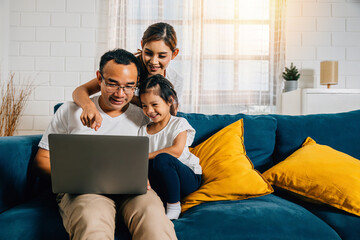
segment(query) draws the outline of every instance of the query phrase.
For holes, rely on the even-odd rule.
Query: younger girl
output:
[[[141,42],[142,50],[139,50],[135,55],[138,59],[141,66],[141,70],[139,76],[140,77],[139,81],[140,83],[150,76],[160,74],[164,76],[171,81],[179,95],[179,101],[182,96],[183,80],[177,72],[168,66],[171,60],[172,60],[178,55],[179,49],[176,47],[177,43],[177,38],[175,30],[170,24],[161,22],[150,25],[144,33]],[[84,110],[80,118],[83,124],[96,130],[101,126],[102,118],[92,101],[90,100],[89,96],[101,90],[98,84],[98,80],[96,78],[76,88],[73,94],[73,98],[76,104],[77,104]],[[132,101],[135,104],[139,104],[138,99],[135,95]]]
[[[200,187],[202,170],[197,157],[190,152],[188,148],[192,143],[195,135],[195,131],[187,121],[186,119],[174,116],[175,111],[174,102],[177,101],[177,96],[172,84],[161,75],[155,75],[150,77],[140,84],[139,91],[139,97],[144,114],[150,118],[151,123],[140,128],[139,133],[140,136],[148,136],[150,141],[149,156],[149,179],[152,187],[166,204],[166,214],[171,219],[177,219],[181,211],[180,199],[196,190]]]

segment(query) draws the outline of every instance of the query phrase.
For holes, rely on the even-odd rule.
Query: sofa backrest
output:
[[[276,119],[268,115],[256,115],[236,114],[232,115],[228,114],[223,114],[209,115],[203,114],[178,112],[177,116],[186,118],[196,132],[194,141],[192,145],[193,147],[201,143],[221,129],[234,122],[241,119],[244,119],[244,141],[247,154],[250,159],[254,164],[254,168],[262,172],[273,166],[272,158],[271,157],[273,153],[275,142]],[[59,103],[54,106],[54,113],[63,104]]]
[[[221,115],[209,115],[193,113],[185,113],[179,112],[177,116],[186,118],[191,125],[196,131],[195,139],[192,146],[195,146],[202,142],[226,126],[240,119],[244,119],[244,141],[247,155],[253,163],[255,168],[261,172],[265,171],[273,165],[271,156],[273,152],[275,144],[276,119],[267,115],[253,115],[239,114],[231,115],[227,114]]]
[[[355,158],[360,159],[360,148],[358,144],[360,143],[360,110],[348,112],[331,114],[316,114],[300,116],[272,115],[273,117],[277,119],[276,142],[273,159],[275,164],[283,160],[289,156],[300,147],[307,137],[312,137],[318,144],[327,145],[337,150],[350,155]]]

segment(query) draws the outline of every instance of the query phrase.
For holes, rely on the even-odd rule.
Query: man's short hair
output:
[[[100,62],[99,69],[100,73],[104,73],[102,71],[106,63],[112,60],[113,60],[118,64],[129,65],[133,62],[136,66],[138,74],[136,75],[140,76],[140,65],[136,57],[131,53],[123,49],[115,49],[110,51],[109,51],[102,55]]]

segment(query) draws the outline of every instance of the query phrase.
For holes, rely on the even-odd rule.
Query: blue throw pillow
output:
[[[276,119],[267,115],[248,115],[244,114],[228,115],[230,114],[222,115],[209,115],[194,113],[185,113],[179,112],[177,116],[186,118],[191,125],[196,131],[195,139],[192,145],[193,147],[204,141],[223,128],[240,119],[244,119],[244,142],[247,155],[253,163],[255,168],[261,172],[262,172],[273,166],[271,156],[273,152],[275,144]]]
[[[284,160],[300,147],[307,137],[310,137],[320,144],[329,146],[337,150],[345,153],[355,158],[360,159],[360,149],[359,145],[360,139],[360,110],[350,112],[330,114],[318,114],[299,116],[277,115],[271,115],[277,119],[276,144],[274,154],[274,162],[275,164]]]

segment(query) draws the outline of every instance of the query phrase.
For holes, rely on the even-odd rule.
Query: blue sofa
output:
[[[174,223],[178,238],[183,240],[194,239],[299,239],[359,239],[360,233],[360,217],[345,212],[329,206],[306,202],[276,188],[274,193],[259,197],[236,201],[221,201],[204,203],[189,209]],[[189,113],[179,113],[178,115],[186,118],[197,132],[193,147],[200,143],[222,128],[242,118],[244,119],[244,138],[247,154],[258,171],[263,172],[283,160],[300,147],[304,140],[309,136],[321,144],[326,145],[360,159],[360,110],[350,112],[333,114],[319,114],[303,116],[268,115],[208,115]],[[41,135],[26,136],[0,137],[0,240],[26,240],[35,239],[58,240],[68,239],[55,203],[55,197],[51,192],[49,180],[37,178],[32,168],[32,163]],[[117,239],[131,239],[130,235],[123,223],[119,219],[115,235]]]

